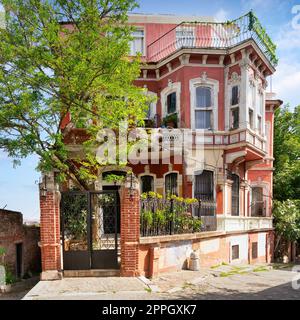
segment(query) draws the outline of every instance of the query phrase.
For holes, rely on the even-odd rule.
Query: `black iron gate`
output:
[[[110,191],[88,192],[63,192],[61,202],[61,225],[63,245],[63,262],[64,270],[112,269],[118,269],[118,238],[120,219],[119,192],[108,190]]]

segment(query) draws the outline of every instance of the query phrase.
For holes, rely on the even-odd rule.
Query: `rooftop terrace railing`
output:
[[[274,67],[278,64],[278,60],[276,56],[276,46],[272,41],[253,12],[252,11],[247,14],[235,20],[222,23],[212,22],[183,22],[172,29],[150,44],[147,48],[147,57],[149,62],[157,62],[165,58],[176,51],[185,48],[208,48],[229,49],[248,40],[253,39]]]

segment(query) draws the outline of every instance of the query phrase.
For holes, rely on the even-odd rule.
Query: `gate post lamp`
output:
[[[39,188],[41,198],[42,197],[46,197],[47,195],[47,178],[45,174],[39,183]]]

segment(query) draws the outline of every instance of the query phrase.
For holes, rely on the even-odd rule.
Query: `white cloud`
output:
[[[300,31],[293,28],[291,22],[281,26],[277,35],[274,39],[274,41],[277,45],[277,49],[279,58],[279,64],[276,72],[273,77],[273,91],[277,93],[278,97],[286,103],[289,103],[292,108],[300,104],[300,97],[299,93],[300,83],[300,62],[299,58],[300,48]]]
[[[227,21],[229,16],[229,12],[222,8],[220,8],[216,13],[214,16],[215,20],[218,22],[223,22]]]
[[[279,99],[283,100],[284,103],[290,103],[290,106],[293,108],[298,105],[300,105],[300,97],[299,93],[300,83],[300,63],[286,62],[286,61],[280,63],[277,68],[277,71],[273,77],[272,81],[273,85],[273,91],[276,92]]]
[[[276,44],[277,44],[278,50],[283,50],[300,49],[300,30],[297,30],[292,27],[291,23],[289,23],[280,28],[278,35],[275,40]]]

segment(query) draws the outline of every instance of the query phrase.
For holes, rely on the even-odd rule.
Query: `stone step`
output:
[[[86,277],[119,277],[120,275],[120,270],[116,269],[97,269],[93,270],[66,270],[63,272],[63,276],[66,278]]]

